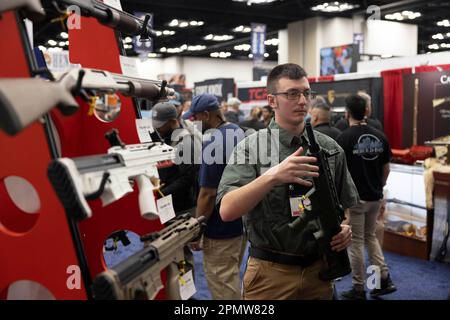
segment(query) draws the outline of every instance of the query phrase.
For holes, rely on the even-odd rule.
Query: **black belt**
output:
[[[272,251],[258,248],[250,246],[249,249],[249,255],[252,257],[281,264],[292,265],[298,265],[302,267],[307,267],[311,265],[320,259],[319,256],[299,256],[282,254],[277,252]]]

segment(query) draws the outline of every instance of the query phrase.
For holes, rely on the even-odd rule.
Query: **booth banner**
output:
[[[200,82],[194,82],[194,96],[196,96],[205,93],[211,94],[216,96],[219,101],[225,101],[229,98],[235,96],[235,86],[233,78],[220,78],[216,79],[211,79]]]
[[[238,88],[238,93],[237,98],[242,101],[240,102],[246,103],[254,101],[262,101],[267,102],[267,89],[265,85],[261,86],[253,87]]]
[[[364,92],[370,95],[372,99],[372,113],[371,117],[380,120],[383,124],[383,119],[384,111],[382,95],[383,93],[383,82],[382,78],[365,78],[367,79],[346,80],[342,81],[320,82],[316,82],[310,83],[312,90],[316,92],[325,99],[332,109],[333,113],[342,114],[345,110],[345,100],[347,96],[360,92]]]
[[[266,24],[253,23],[251,24],[252,34],[252,40],[251,42],[253,58],[255,64],[257,65],[261,63],[264,59],[265,50],[266,28]]]
[[[450,134],[450,71],[443,71],[439,72],[424,72],[406,75],[403,76],[403,90],[404,94],[403,105],[403,134],[402,147],[409,148],[414,142],[414,133],[416,129],[416,141],[418,145],[423,145],[425,141],[433,140]]]

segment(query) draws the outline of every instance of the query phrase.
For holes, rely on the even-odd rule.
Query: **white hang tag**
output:
[[[136,119],[136,127],[140,143],[145,143],[152,142],[152,140],[150,134],[154,132],[154,130],[151,119]]]
[[[186,300],[193,296],[196,292],[195,283],[194,283],[192,270],[190,270],[183,275],[179,277],[178,281],[181,299]]]
[[[110,6],[120,11],[123,11],[120,0],[103,0],[103,4],[104,2],[105,4]]]
[[[313,187],[304,195],[303,195],[296,197],[290,197],[290,202],[291,216],[296,217],[300,216],[303,212],[312,210],[312,206],[311,201],[309,197],[315,192],[315,187]]]
[[[176,216],[174,211],[172,199],[172,194],[157,200],[158,215],[159,215],[160,220],[161,224],[163,224]]]

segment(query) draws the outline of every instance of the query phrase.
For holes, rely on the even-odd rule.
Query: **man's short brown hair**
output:
[[[268,76],[267,81],[267,85],[268,93],[271,94],[276,93],[277,88],[276,87],[277,83],[280,78],[286,77],[293,80],[299,80],[303,78],[303,77],[307,77],[307,73],[303,68],[296,64],[290,63],[282,64],[277,66],[273,68]]]

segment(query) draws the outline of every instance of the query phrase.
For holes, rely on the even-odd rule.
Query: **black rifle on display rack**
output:
[[[74,97],[81,96],[90,101],[86,91],[90,92],[92,97],[102,93],[110,93],[119,92],[127,96],[143,98],[154,101],[165,98],[174,94],[173,89],[166,87],[166,81],[157,81],[130,77],[105,71],[104,70],[86,69],[74,69],[61,75],[55,81],[50,81],[40,78],[0,78],[0,128],[10,135],[16,134],[57,106],[64,115],[72,115],[80,108]]]
[[[103,300],[139,300],[154,299],[157,294],[163,287],[166,287],[166,295],[169,300],[180,300],[181,296],[179,286],[179,279],[183,272],[183,268],[182,264],[185,260],[183,248],[189,243],[199,238],[203,229],[204,217],[194,218],[187,213],[179,216],[171,220],[171,224],[162,230],[142,237],[141,240],[144,241],[144,248],[114,267],[110,268],[95,277],[93,287],[94,299]],[[163,286],[160,275],[161,271],[167,268],[167,278],[166,285]]]
[[[117,9],[104,3],[94,0],[57,0],[53,2],[59,11],[62,9],[69,11],[68,13],[78,13],[86,17],[92,17],[98,20],[100,23],[112,28],[125,34],[135,36],[140,36],[140,41],[145,41],[152,37],[156,36],[155,32],[149,25],[151,15],[147,15],[143,21],[133,15]]]
[[[319,177],[313,179],[315,191],[309,197],[313,207],[315,203],[320,203],[320,210],[313,211],[309,212],[306,210],[292,222],[288,225],[293,229],[301,228],[310,220],[318,218],[322,229],[319,232],[314,234],[318,242],[320,251],[325,255],[327,266],[319,272],[319,276],[322,280],[327,281],[342,277],[350,273],[351,269],[346,248],[339,252],[332,251],[330,246],[331,238],[341,231],[341,223],[345,218],[344,209],[340,203],[331,171],[329,165],[328,158],[334,156],[338,153],[330,153],[321,148],[316,141],[310,121],[309,119],[305,125],[309,143],[309,150],[310,156],[317,158],[317,165],[319,168]]]
[[[148,15],[142,20],[130,14],[98,1],[94,0],[56,0],[51,2],[56,9],[61,13],[68,14],[76,13],[86,17],[92,17],[96,19],[102,24],[128,35],[139,36],[141,41],[145,41],[152,37],[156,36],[155,31],[149,26],[150,15]],[[41,0],[2,0],[0,3],[0,13],[13,10],[19,10],[24,12],[25,16],[33,20],[41,20],[45,15]]]

